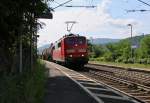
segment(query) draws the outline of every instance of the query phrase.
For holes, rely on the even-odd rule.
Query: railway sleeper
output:
[[[119,79],[111,77],[103,77],[108,79],[106,80],[110,80],[110,81],[114,83],[112,84],[119,84],[117,83],[127,85],[131,85],[131,84],[123,81]]]
[[[132,84],[128,86],[128,88],[133,89],[138,89],[138,88],[137,84]]]
[[[115,87],[127,88],[127,86],[123,84],[117,83],[113,83],[111,84],[110,82],[110,86],[111,85]]]
[[[145,83],[143,84],[150,87],[150,83]]]
[[[133,90],[126,88],[119,88],[119,89],[128,93],[136,93],[140,91],[137,90]]]
[[[127,89],[127,85],[121,83],[117,83],[119,84],[115,85],[115,87],[122,87],[122,88],[126,87]]]
[[[147,93],[145,92],[137,92],[139,93],[135,92],[126,92],[129,94],[135,96],[147,96]]]
[[[150,103],[150,100],[142,100],[146,103]]]
[[[146,94],[150,94],[150,90],[146,92],[148,93]]]
[[[150,96],[146,95],[148,96],[135,96],[141,100],[150,100]]]

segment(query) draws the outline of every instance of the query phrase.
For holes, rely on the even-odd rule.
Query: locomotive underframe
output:
[[[84,66],[82,65],[87,64],[89,59],[87,58],[89,57],[79,57],[75,58],[67,57],[65,59],[65,63],[68,64],[73,64],[79,66],[77,65]]]

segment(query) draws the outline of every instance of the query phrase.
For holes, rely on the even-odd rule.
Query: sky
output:
[[[52,43],[56,41],[66,34],[68,34],[67,29],[67,25],[64,23],[67,21],[75,21],[77,22],[73,27],[71,31],[73,33],[85,36],[88,38],[92,37],[93,38],[106,38],[121,39],[125,38],[130,37],[130,27],[126,25],[131,24],[132,24],[133,28],[133,36],[139,35],[146,34],[150,33],[150,22],[149,24],[150,18],[150,11],[144,12],[127,12],[127,10],[138,10],[143,9],[150,10],[150,6],[148,6],[142,3],[137,0],[73,0],[67,4],[65,5],[77,5],[77,6],[81,5],[85,5],[96,6],[96,8],[68,8],[64,6],[55,9],[53,13],[53,19],[39,19],[38,21],[42,23],[44,23],[43,28],[38,31],[38,35],[41,35],[38,39],[38,47],[42,46],[43,45]],[[60,4],[63,3],[69,0],[54,0],[54,2],[49,2],[49,6],[53,8],[54,8]],[[144,1],[150,4],[150,0],[142,0]]]

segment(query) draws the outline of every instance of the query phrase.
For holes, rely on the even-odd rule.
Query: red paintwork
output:
[[[80,56],[83,55],[88,56],[87,49],[87,42],[86,42],[83,44],[78,45],[80,44],[76,45],[78,46],[74,45],[67,45],[65,42],[66,39],[70,37],[62,37],[64,38],[60,39],[61,43],[61,48],[57,49],[56,48],[53,52],[53,57],[52,55],[53,59],[53,60],[60,61],[65,61],[65,57],[69,57],[67,56],[72,55],[72,58],[82,57]],[[75,50],[75,52],[73,53],[67,53],[66,50],[71,48]],[[71,38],[77,39],[78,38],[82,38],[80,37],[85,38],[86,41],[86,38],[82,36],[74,36]],[[77,51],[80,49],[86,49],[86,52],[81,52]]]
[[[72,62],[72,61],[76,63],[76,59],[78,61],[79,59],[79,62],[77,64],[81,62],[84,62],[80,64],[84,64],[88,62],[88,54],[87,47],[88,49],[86,38],[82,36],[72,35],[68,35],[70,36],[64,36],[64,37],[57,41],[51,46],[43,51],[43,56],[45,59],[49,57],[52,57],[52,60],[61,62],[65,62],[67,61]]]

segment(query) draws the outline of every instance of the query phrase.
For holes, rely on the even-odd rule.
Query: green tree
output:
[[[93,45],[94,58],[95,57],[96,58],[103,55],[104,53],[104,47],[101,45]]]
[[[21,36],[23,40],[23,61],[31,61],[30,60],[30,55],[29,51],[31,51],[30,49],[35,49],[34,47],[32,48],[31,45],[32,45],[31,41],[33,40],[34,34],[36,34],[37,30],[41,25],[38,24],[41,24],[37,22],[37,17],[43,13],[44,11],[48,9],[47,4],[43,3],[43,0],[1,0],[0,3],[0,15],[1,13],[0,20],[0,35],[1,33],[0,42],[0,71],[10,72],[15,71],[17,71],[19,60],[19,47]],[[29,65],[29,62],[27,63],[23,62],[26,63],[23,65]]]
[[[117,47],[116,43],[112,44],[114,43],[110,43],[106,45],[107,51],[106,53],[105,51],[105,57],[107,61],[115,61],[115,60],[118,56]]]
[[[122,59],[118,61],[124,61],[124,62],[128,60],[130,58],[131,52],[130,46],[131,46],[129,41],[127,40],[123,40],[118,43],[118,45],[117,49],[118,47],[117,51],[119,55],[118,54],[118,59]]]
[[[146,36],[141,40],[140,44],[140,48],[137,49],[136,53],[138,60],[137,61],[141,63],[149,63],[150,57],[150,41],[149,43],[150,39],[150,36],[148,36],[150,35]]]
[[[141,41],[140,46],[141,52],[140,56],[142,57],[140,58],[150,58],[150,36],[145,36]]]

